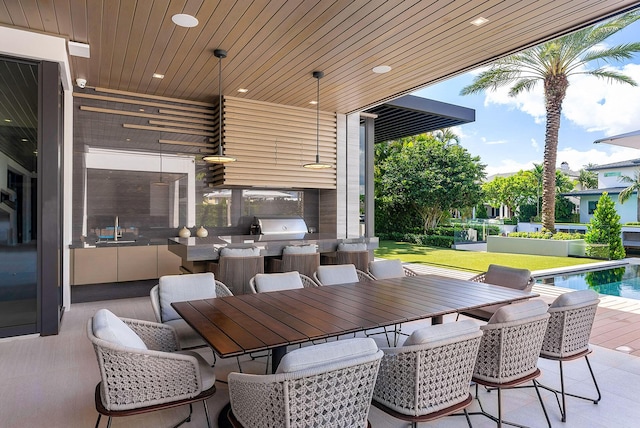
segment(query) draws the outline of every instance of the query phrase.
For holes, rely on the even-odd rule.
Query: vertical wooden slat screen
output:
[[[307,109],[243,99],[231,97],[224,97],[223,133],[225,154],[237,158],[237,162],[224,165],[211,166],[211,187],[224,186],[336,189],[336,117],[335,113],[320,112],[319,152],[321,162],[331,164],[332,168],[321,170],[312,170],[303,168],[303,164],[315,161],[316,151],[316,111],[312,108]]]

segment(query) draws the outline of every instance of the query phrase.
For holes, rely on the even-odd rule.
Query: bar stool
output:
[[[308,277],[312,277],[317,268],[320,264],[320,255],[317,251],[317,244],[306,244],[304,245],[291,245],[283,247],[282,258],[270,258],[267,264],[267,271],[271,273],[275,273],[296,271]]]
[[[252,277],[259,273],[264,273],[264,256],[260,256],[260,249],[256,247],[248,248],[221,248],[218,261],[209,263],[209,268],[219,280],[226,284],[234,295],[251,293],[249,282]]]
[[[369,267],[369,261],[370,254],[367,248],[367,243],[339,243],[336,254],[337,260],[337,264],[354,264],[358,270],[367,272]]]

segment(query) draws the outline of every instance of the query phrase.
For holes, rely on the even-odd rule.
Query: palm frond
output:
[[[509,92],[509,96],[514,97],[523,92],[526,92],[532,90],[540,79],[538,78],[532,78],[528,79],[521,79],[517,82],[511,87]]]
[[[633,53],[640,52],[640,42],[635,42],[633,43],[623,44],[604,49],[588,51],[582,58],[582,62],[601,61],[608,62],[625,60],[633,57]]]
[[[637,86],[637,84],[633,78],[624,74],[617,72],[613,70],[609,70],[601,68],[594,70],[590,70],[582,72],[576,73],[574,74],[582,74],[594,76],[598,78],[605,79],[610,82],[624,83],[628,84],[632,86]]]

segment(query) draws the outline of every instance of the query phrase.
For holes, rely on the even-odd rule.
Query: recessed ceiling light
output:
[[[317,103],[317,101],[313,100],[309,102],[309,104],[316,105]]]
[[[21,141],[24,142],[28,142],[28,139],[24,138],[22,138]]]
[[[4,123],[5,122],[9,123],[13,121],[10,119],[4,119]]]
[[[139,108],[140,113],[141,112],[142,112],[146,111],[142,108]]]
[[[386,65],[380,65],[382,66],[377,66],[372,69],[373,72],[379,74],[383,74],[388,72],[391,71],[392,68],[390,66]]]
[[[476,26],[480,26],[488,22],[489,20],[483,17],[478,17],[470,22],[471,24]]]
[[[163,79],[165,77],[164,74],[155,73],[151,76],[154,78]]]
[[[249,90],[245,88],[239,88],[237,91],[237,92],[242,93],[247,93]]]
[[[186,14],[177,14],[172,16],[172,21],[177,25],[183,27],[189,28],[197,26],[199,22],[198,19],[193,16]]]

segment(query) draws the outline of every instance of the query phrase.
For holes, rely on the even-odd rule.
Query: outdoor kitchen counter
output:
[[[290,245],[316,244],[320,253],[335,252],[339,243],[353,243],[362,242],[367,243],[367,248],[371,250],[378,248],[379,242],[378,237],[364,238],[338,238],[328,234],[308,234],[300,236],[274,235],[231,235],[211,236],[203,238],[196,237],[182,238],[169,238],[168,250],[181,257],[185,261],[192,262],[217,260],[219,256],[219,250],[224,247],[235,248],[245,248],[254,246],[260,248],[260,254],[266,257],[273,256],[280,256],[284,247]]]

